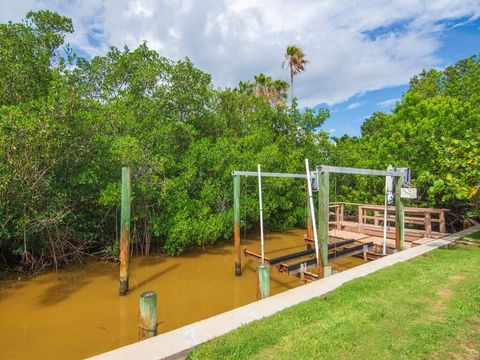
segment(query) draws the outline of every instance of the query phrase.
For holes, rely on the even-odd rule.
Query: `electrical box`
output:
[[[417,188],[413,187],[402,187],[401,190],[401,198],[412,199],[416,199],[417,197]]]
[[[313,192],[317,192],[318,190],[318,172],[316,171],[312,171],[310,172],[311,182],[312,190]]]

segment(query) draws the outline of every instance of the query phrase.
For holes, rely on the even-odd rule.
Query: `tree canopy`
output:
[[[376,113],[362,125],[362,136],[330,139],[321,126],[329,114],[327,109],[299,109],[294,100],[290,106],[286,104],[287,83],[262,73],[234,88],[218,89],[212,85],[210,75],[197,68],[188,58],[176,61],[163,57],[143,43],[135,49],[111,47],[106,54],[89,59],[77,57],[64,42],[65,34],[73,32],[71,20],[49,11],[30,12],[22,23],[0,24],[0,226],[0,251],[3,265],[31,271],[79,260],[86,253],[96,253],[108,258],[117,256],[121,166],[130,166],[132,170],[133,198],[132,248],[138,255],[158,250],[170,255],[180,254],[191,246],[206,246],[230,238],[232,231],[232,170],[253,170],[260,162],[264,171],[304,173],[304,159],[309,158],[311,163],[386,169],[388,164],[410,166],[414,174],[414,183],[420,190],[418,205],[445,206],[472,217],[479,216],[478,195],[474,190],[480,183],[479,116],[480,61],[477,55],[442,70],[428,70],[413,78],[409,89],[390,114]],[[264,185],[264,218],[268,230],[281,230],[305,224],[305,184],[286,179],[266,179]],[[338,199],[381,202],[382,184],[375,180],[339,176],[336,180]],[[256,224],[258,217],[256,181],[249,179],[242,182],[242,226],[247,229]],[[288,58],[289,66],[297,56],[304,67],[304,55],[295,53]]]
[[[0,248],[6,262],[31,271],[76,260],[87,252],[99,252],[105,256],[116,256],[118,249],[118,220],[121,166],[130,166],[132,170],[133,198],[132,247],[137,254],[145,254],[158,249],[170,255],[179,254],[191,245],[204,246],[232,236],[232,170],[251,170],[260,162],[265,170],[303,172],[303,159],[308,156],[315,162],[322,162],[331,145],[325,132],[316,130],[328,116],[326,109],[301,111],[295,106],[287,107],[285,103],[287,84],[263,74],[256,76],[253,83],[244,83],[233,89],[214,89],[209,75],[195,67],[189,59],[174,61],[161,56],[145,43],[134,49],[113,47],[104,55],[91,58],[77,58],[63,48],[64,33],[72,31],[71,21],[47,10],[29,14],[22,24],[1,24],[0,68],[7,76],[0,78],[0,195]],[[304,223],[304,187],[300,184],[267,181],[265,185],[265,218],[270,230],[287,228]],[[242,191],[242,202],[247,205],[242,221],[247,228],[254,225],[257,218],[255,183],[247,180]]]

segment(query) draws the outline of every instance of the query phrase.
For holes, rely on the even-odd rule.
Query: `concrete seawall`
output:
[[[194,348],[209,340],[227,333],[243,325],[272,315],[287,308],[316,297],[322,296],[339,287],[346,282],[365,276],[383,268],[418,257],[435,249],[443,247],[460,238],[480,230],[480,225],[468,229],[430,242],[356,267],[331,276],[279,294],[194,323],[140,342],[125,346],[106,353],[100,354],[91,358],[97,360],[130,359],[178,359],[183,358]]]

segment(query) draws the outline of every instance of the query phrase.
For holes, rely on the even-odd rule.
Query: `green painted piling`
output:
[[[241,273],[241,256],[240,233],[240,176],[236,175],[233,180],[234,190],[234,196],[233,194],[234,202],[234,242],[235,264],[235,274],[240,277]]]
[[[396,249],[399,251],[404,249],[404,209],[403,204],[401,198],[401,190],[403,183],[403,177],[396,177],[395,180],[395,228],[396,232],[395,235],[396,245]]]
[[[318,197],[319,201],[318,218],[318,236],[321,259],[321,267],[324,267],[318,270],[323,274],[323,278],[331,274],[331,269],[328,265],[328,261],[329,219],[329,172],[318,172]]]
[[[139,341],[152,337],[157,335],[157,295],[154,291],[149,291],[141,294],[140,298],[139,309]]]
[[[258,264],[257,267],[257,298],[258,300],[263,299],[269,297],[270,281],[270,267],[267,265]]]
[[[131,195],[131,181],[130,168],[126,167],[122,167],[122,179],[121,202],[121,222],[120,255],[120,284],[119,291],[120,295],[127,295],[129,288],[129,254],[130,232]]]

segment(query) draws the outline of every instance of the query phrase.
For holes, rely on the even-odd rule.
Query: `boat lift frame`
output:
[[[403,250],[404,246],[404,222],[403,205],[401,199],[401,189],[408,172],[404,168],[391,170],[379,170],[356,168],[318,165],[315,171],[311,171],[310,175],[312,182],[312,186],[318,194],[318,212],[317,221],[318,225],[320,253],[324,267],[328,266],[329,252],[329,246],[328,242],[329,234],[329,174],[334,173],[375,176],[390,176],[394,178],[395,198],[395,210],[396,247],[397,251]],[[241,256],[240,233],[240,180],[241,176],[250,177],[259,177],[258,172],[252,171],[232,171],[234,196],[234,230],[235,274],[241,276]],[[306,174],[262,172],[260,177],[268,177],[291,178],[306,179]]]

